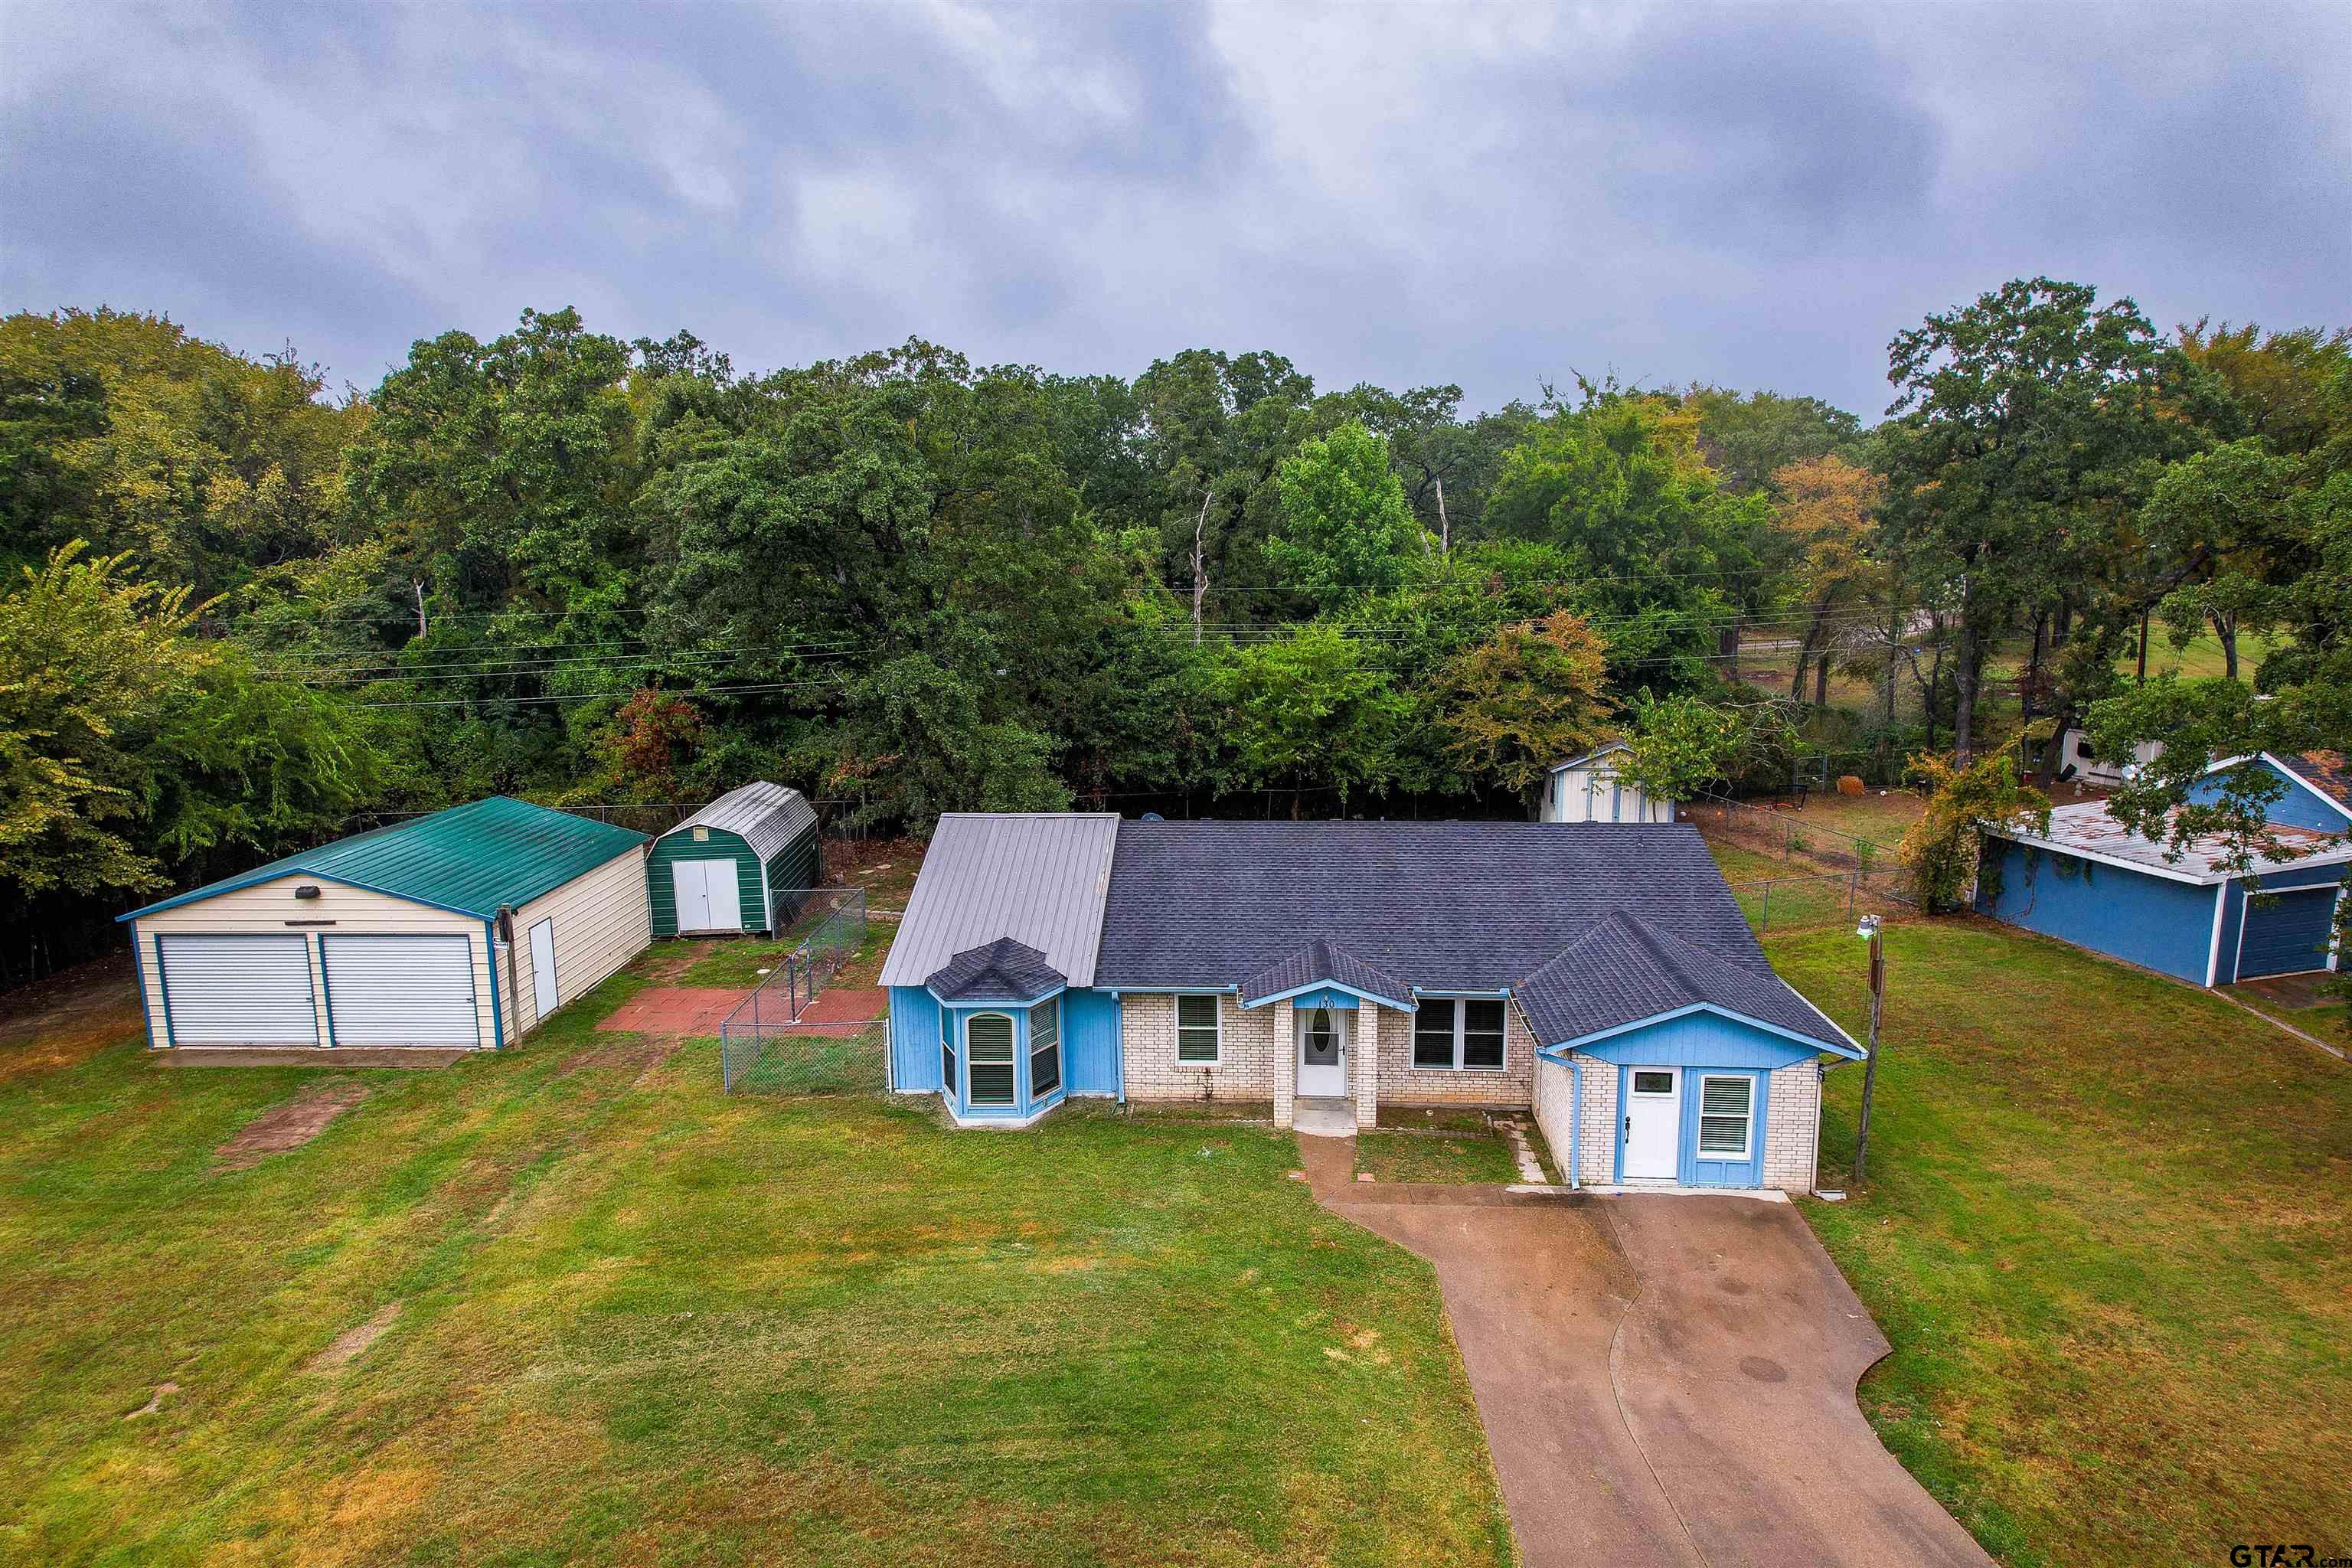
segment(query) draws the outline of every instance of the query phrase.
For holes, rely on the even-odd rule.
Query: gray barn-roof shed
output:
[[[799,791],[772,782],[757,781],[724,794],[656,839],[646,865],[654,934],[666,937],[685,931],[773,931],[797,912],[803,894],[819,879],[818,820],[813,806]]]

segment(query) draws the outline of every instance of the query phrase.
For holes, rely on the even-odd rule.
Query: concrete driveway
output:
[[[1328,1208],[1431,1260],[1437,1271],[1521,1551],[1528,1567],[1606,1563],[1615,1565],[1990,1564],[1989,1555],[1885,1451],[1853,1402],[1857,1378],[1889,1348],[1793,1206],[1739,1198],[1542,1196],[1486,1187],[1362,1186],[1347,1179],[1352,1140],[1300,1141],[1311,1180]]]

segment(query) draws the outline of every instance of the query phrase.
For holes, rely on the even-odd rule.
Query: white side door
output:
[[[534,985],[534,1011],[537,1017],[543,1019],[559,1006],[561,1002],[556,968],[554,935],[551,917],[536,921],[529,931]]]
[[[1638,1067],[1628,1069],[1623,1123],[1622,1175],[1629,1180],[1673,1180],[1678,1175],[1681,1069],[1675,1068]]]

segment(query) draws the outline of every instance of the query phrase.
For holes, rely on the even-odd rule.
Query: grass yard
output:
[[[669,1057],[589,1025],[640,982],[617,978],[518,1051],[431,1073],[176,1068],[147,1056],[128,1007],[66,1038],[6,1047],[25,1070],[0,1073],[0,1559],[52,1564],[687,1563],[1508,1563],[1511,1547],[1478,1423],[1425,1265],[1314,1206],[1286,1136],[1067,1112],[1024,1137],[943,1132],[924,1110],[877,1100],[723,1099],[709,1042]],[[259,1113],[320,1082],[355,1084],[366,1097],[308,1145],[222,1174],[212,1152]],[[388,1324],[362,1349],[345,1334]]]
[[[1380,1183],[1486,1184],[1507,1184],[1520,1180],[1509,1142],[1499,1136],[1446,1136],[1428,1133],[1376,1131],[1360,1134],[1356,1141],[1356,1172],[1371,1173]]]
[[[2214,998],[1988,921],[1908,921],[1889,927],[1886,1042],[1874,1120],[1869,1184],[1843,1205],[1806,1204],[1805,1212],[1895,1347],[1862,1385],[1863,1405],[1891,1449],[2008,1564],[2221,1563],[2241,1542],[2305,1542],[2352,1550],[2352,1068]],[[1868,1015],[1859,942],[1833,929],[1766,938],[1780,971],[1859,1036]],[[1855,1067],[1831,1073],[1822,1153],[1824,1183],[1844,1179],[1863,1075]]]

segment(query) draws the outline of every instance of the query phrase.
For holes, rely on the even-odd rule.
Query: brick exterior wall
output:
[[[1176,1005],[1173,994],[1129,994],[1121,997],[1122,1037],[1129,1099],[1146,1101],[1196,1100],[1261,1101],[1277,1100],[1278,1055],[1274,1047],[1276,1008],[1244,1011],[1232,994],[1218,997],[1221,1031],[1220,1061],[1213,1065],[1179,1063],[1176,1052]]]
[[[1391,1009],[1385,1010],[1370,1002],[1361,1002],[1356,1017],[1349,1057],[1349,1087],[1355,1103],[1357,1124],[1360,1130],[1375,1127],[1385,1073],[1381,1046],[1383,1016],[1404,1016]],[[1365,1048],[1366,1041],[1372,1042],[1371,1048]]]
[[[1293,1003],[1285,1000],[1271,1007],[1270,1049],[1273,1055],[1275,1123],[1280,1129],[1293,1126],[1297,1058]],[[1277,1049],[1271,1042],[1280,1042]]]
[[[1396,1106],[1465,1104],[1518,1107],[1532,1105],[1535,1092],[1535,1053],[1538,1044],[1517,1002],[1506,1005],[1505,1065],[1502,1070],[1417,1069],[1412,1066],[1412,1028],[1414,1016],[1392,1009],[1380,1009],[1379,1073],[1381,1102]]]
[[[1772,1071],[1766,1078],[1767,1113],[1763,1171],[1764,1185],[1792,1193],[1811,1192],[1816,1173],[1820,1110],[1821,1071],[1816,1062],[1809,1058]]]

